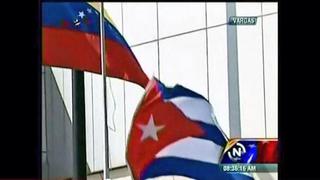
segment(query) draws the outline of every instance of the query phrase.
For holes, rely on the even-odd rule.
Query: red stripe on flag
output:
[[[120,78],[128,81],[137,83],[144,87],[146,86],[149,80],[147,76],[143,71],[133,54],[129,49],[114,41],[108,39],[106,43],[107,61],[106,66],[107,64],[107,75],[110,76]]]
[[[100,45],[100,37],[97,35],[72,30],[44,27],[42,29],[42,59],[43,65],[75,69],[85,71],[101,74]],[[106,64],[108,68],[107,71],[107,76],[118,78],[139,84],[140,86],[145,87],[148,81],[148,78],[142,69],[131,51],[131,50],[112,40],[106,40],[106,46],[107,60]]]
[[[42,60],[44,65],[68,68],[92,72],[97,73],[101,73],[100,51],[99,36],[70,30],[44,27],[42,34],[42,41],[43,45],[42,50],[43,56]]]

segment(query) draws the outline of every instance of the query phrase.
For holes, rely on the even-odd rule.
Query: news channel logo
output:
[[[253,172],[257,171],[262,172],[273,172],[277,171],[278,149],[278,143],[277,139],[231,139],[226,145],[222,157],[221,161],[222,167],[224,171],[232,171]]]

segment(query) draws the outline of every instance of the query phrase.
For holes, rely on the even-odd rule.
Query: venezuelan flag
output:
[[[101,73],[100,32],[99,22],[100,14],[98,6],[93,3],[79,2],[64,3],[50,2],[44,2],[42,5],[42,61],[43,65],[68,68],[97,73]],[[116,28],[111,22],[110,18],[106,17],[104,24],[105,28],[106,68],[107,76],[123,79],[137,84],[143,87],[145,87],[148,81],[148,79],[126,41]]]

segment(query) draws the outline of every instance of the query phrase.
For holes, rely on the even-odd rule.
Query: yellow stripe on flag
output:
[[[101,3],[97,2],[88,2],[89,6],[90,5],[96,10],[100,13],[101,13],[100,11],[100,7]],[[107,20],[114,26],[117,28],[116,24],[114,22],[108,12],[104,9],[104,15]]]

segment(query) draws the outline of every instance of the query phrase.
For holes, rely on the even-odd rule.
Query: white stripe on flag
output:
[[[186,96],[182,96],[180,97],[176,97],[168,100],[175,104],[186,116],[192,120],[201,122],[213,125],[217,125],[215,117],[211,104],[206,101],[206,100],[199,98],[188,97]]]
[[[218,145],[211,141],[203,139],[191,137],[187,137],[170,144],[164,148],[159,152],[156,155],[157,158],[164,157],[176,157],[194,160],[211,163],[217,164],[219,161],[220,156],[223,149],[224,148],[219,145]]]

